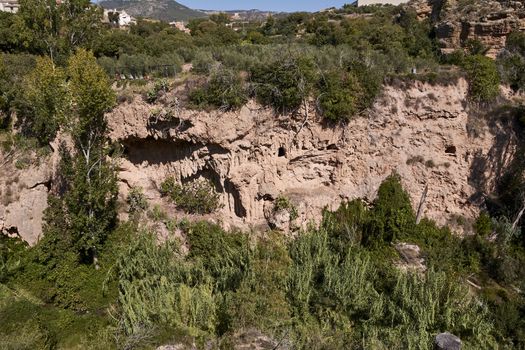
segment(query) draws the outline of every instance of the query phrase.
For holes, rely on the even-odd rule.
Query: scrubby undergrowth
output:
[[[495,349],[498,345],[518,348],[523,345],[523,325],[524,299],[512,287],[523,288],[525,255],[522,248],[516,247],[516,236],[504,240],[506,222],[495,222],[496,226],[484,216],[477,221],[478,235],[461,239],[426,219],[417,225],[407,194],[401,188],[398,176],[392,176],[382,184],[377,198],[370,208],[358,200],[343,204],[336,212],[326,212],[322,224],[304,231],[292,240],[272,231],[256,237],[244,232],[226,232],[214,223],[176,221],[176,226],[186,234],[189,253],[184,254],[179,241],[173,238],[159,244],[155,234],[139,227],[140,216],[130,223],[124,223],[112,233],[100,251],[100,271],[82,263],[67,247],[67,239],[52,231],[36,247],[28,248],[13,239],[2,239],[2,249],[0,314],[5,321],[0,329],[5,347],[59,348],[73,346],[96,348],[147,348],[169,342],[208,344],[225,349],[230,348],[235,334],[244,329],[256,329],[295,348],[306,349],[341,348],[364,349],[429,349],[436,333],[448,331],[460,336],[466,349]],[[398,257],[391,244],[399,241],[420,244],[429,269],[425,274],[401,272],[393,266]],[[466,283],[467,279],[478,281],[483,288],[473,294]],[[488,225],[503,238],[491,242],[487,239]]]

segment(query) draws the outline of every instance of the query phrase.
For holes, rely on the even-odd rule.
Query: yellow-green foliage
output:
[[[64,122],[64,118],[68,107],[68,88],[66,82],[64,70],[60,67],[56,66],[48,57],[37,58],[36,67],[29,75],[25,77],[24,88],[24,97],[28,110],[27,112],[31,130],[41,143],[45,144],[53,140],[60,124]]]
[[[465,58],[463,62],[463,66],[467,73],[469,81],[469,91],[472,98],[482,101],[489,101],[494,99],[499,93],[500,78],[495,61],[483,55],[473,55]]]
[[[106,74],[98,64],[92,52],[80,48],[68,61],[67,74],[70,80],[69,87],[71,92],[72,102],[77,119],[73,124],[75,124],[74,131],[76,135],[88,132],[95,132],[105,127],[104,113],[114,106],[116,101],[116,97]]]
[[[177,245],[171,242],[159,245],[152,234],[145,232],[140,232],[134,238],[135,242],[124,252],[118,260],[115,269],[119,292],[118,300],[121,327],[127,335],[139,334],[145,330],[153,330],[157,327],[167,326],[182,330],[194,336],[202,336],[214,333],[216,314],[214,300],[212,294],[212,287],[209,278],[204,277],[200,284],[196,285],[194,279],[205,275],[202,267],[185,264],[182,258],[176,254]]]

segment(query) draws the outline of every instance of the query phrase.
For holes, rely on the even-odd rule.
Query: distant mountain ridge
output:
[[[155,19],[169,22],[174,21],[187,21],[194,18],[205,17],[208,15],[204,12],[192,9],[173,0],[104,0],[97,3],[105,9],[115,9],[124,10],[129,14],[135,17],[142,17]]]
[[[226,13],[232,16],[236,16],[238,17],[233,19],[248,21],[256,21],[265,20],[268,16],[281,14],[283,13],[270,11],[265,11],[257,9],[252,9],[248,10],[221,10],[223,11],[217,10],[198,10],[208,15],[210,15],[222,12]]]

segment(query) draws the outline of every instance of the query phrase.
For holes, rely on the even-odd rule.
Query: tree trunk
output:
[[[422,194],[418,208],[416,220],[416,224],[419,224],[423,213],[424,203],[425,203],[428,191],[428,184],[427,184]]]
[[[95,270],[99,270],[100,268],[98,261],[98,253],[96,248],[94,248],[93,251],[93,262],[95,269]]]
[[[521,218],[525,212],[525,202],[522,208],[518,214],[515,220],[512,225],[512,229],[515,230]]]

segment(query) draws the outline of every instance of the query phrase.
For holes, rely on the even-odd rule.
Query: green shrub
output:
[[[415,215],[412,208],[409,196],[400,183],[401,177],[397,174],[393,174],[384,180],[379,188],[377,196],[373,203],[373,208],[370,212],[370,216],[369,221],[365,229],[365,233],[363,237],[365,245],[374,244],[384,242],[391,242],[410,235],[415,225]]]
[[[226,232],[218,225],[202,221],[194,224],[183,224],[182,227],[188,238],[190,249],[189,257],[193,259],[201,261],[206,270],[215,278],[215,286],[219,291],[234,290],[237,288],[250,268],[251,252],[248,236],[239,232]]]
[[[206,214],[211,213],[220,208],[220,197],[211,181],[205,180],[197,180],[181,185],[177,183],[173,177],[168,177],[161,185],[160,191],[163,196],[167,196],[176,204],[178,208],[192,214]]]
[[[474,99],[482,101],[489,101],[498,96],[499,92],[500,77],[496,65],[495,61],[482,55],[475,55],[473,56],[467,56],[463,61],[463,66],[467,73],[469,81],[469,90],[470,96]]]
[[[161,95],[162,94],[164,94],[169,91],[169,84],[167,80],[163,79],[155,82],[153,87],[149,90],[146,93],[146,94],[145,98],[147,102],[151,104],[156,102]]]
[[[338,72],[327,72],[321,80],[319,89],[320,89],[318,100],[321,114],[326,118],[333,121],[346,121],[352,118],[358,110],[358,102],[362,97],[363,92],[357,79],[352,73]]]
[[[330,243],[333,250],[343,254],[349,246],[358,245],[362,242],[362,237],[364,225],[367,221],[369,213],[368,209],[363,201],[359,199],[348,202],[343,202],[335,212],[331,212],[326,209],[323,213],[323,220],[321,226],[326,229],[330,237]]]
[[[199,109],[203,109],[211,107],[218,108],[225,111],[238,109],[244,105],[247,101],[247,93],[242,81],[237,73],[226,69],[221,69],[214,72],[210,78],[203,87],[199,87],[190,92],[189,97],[192,106]]]
[[[143,192],[142,188],[138,187],[132,187],[128,195],[126,200],[129,206],[128,213],[138,213],[146,211],[148,208],[149,204]]]
[[[168,326],[193,336],[203,337],[214,332],[215,326],[215,306],[210,283],[205,281],[196,285],[190,284],[192,275],[197,273],[199,266],[194,267],[185,263],[176,255],[177,247],[173,242],[167,242],[161,245],[157,244],[155,236],[145,232],[139,232],[130,246],[118,259],[114,271],[117,279],[119,292],[118,301],[121,326],[126,335],[131,336],[154,330],[159,327]]]
[[[251,73],[251,79],[255,95],[262,104],[273,107],[280,112],[292,111],[300,107],[310,94],[315,80],[315,71],[312,59],[307,56],[302,56],[283,59],[279,59],[268,63],[261,63],[252,68]]]
[[[275,212],[283,210],[287,211],[290,215],[290,220],[294,221],[293,220],[297,219],[298,215],[297,209],[295,205],[288,198],[283,196],[278,196],[274,203],[273,211]]]
[[[481,236],[487,236],[491,234],[493,229],[492,226],[492,220],[489,214],[485,212],[481,212],[476,221],[474,225],[474,229],[477,234]]]

